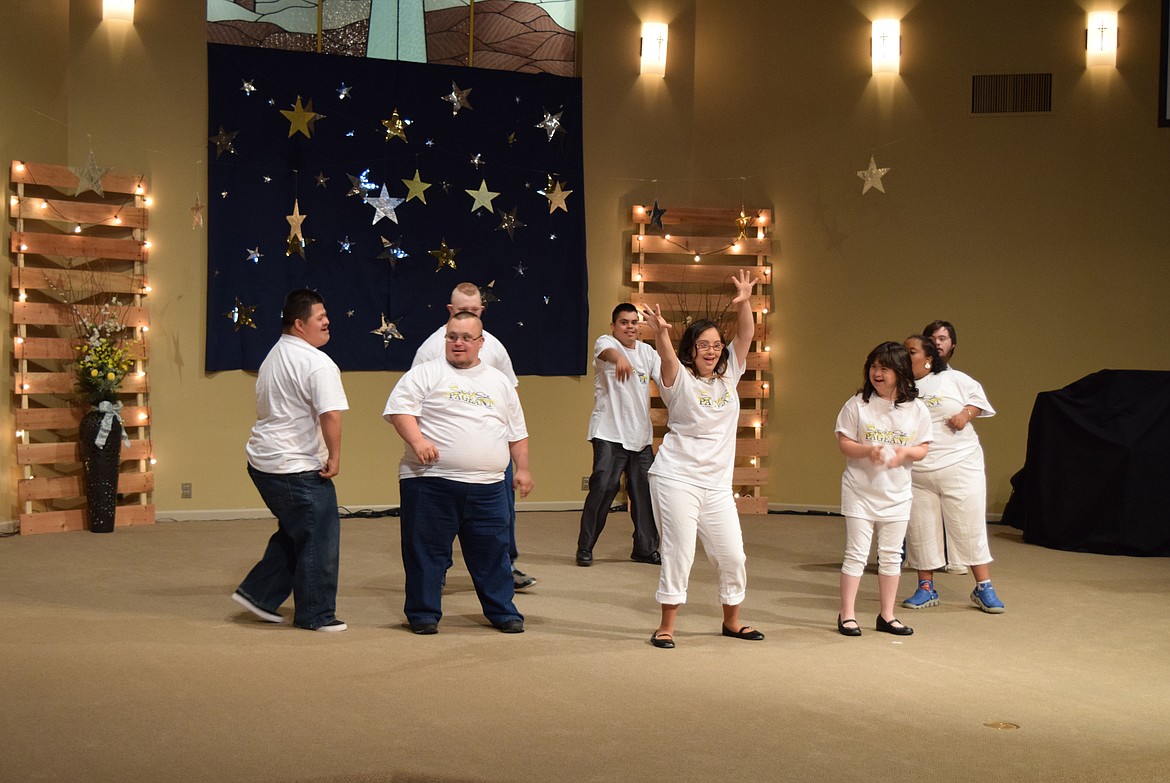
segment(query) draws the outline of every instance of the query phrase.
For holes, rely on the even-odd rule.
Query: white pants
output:
[[[907,520],[872,520],[846,516],[845,520],[846,526],[846,542],[841,571],[848,576],[861,577],[867,563],[872,541],[876,534],[878,546],[878,572],[882,575],[899,575],[901,568],[901,549],[907,527]]]
[[[986,522],[986,484],[982,452],[978,451],[960,463],[934,471],[912,473],[912,504],[906,542],[907,566],[912,569],[926,571],[940,570],[947,564],[968,566],[989,564],[992,560],[988,545]]]
[[[701,541],[708,558],[718,571],[720,602],[725,605],[738,605],[744,600],[746,589],[746,560],[739,517],[731,489],[708,489],[650,474],[649,480],[652,500],[660,535],[659,551],[662,561],[656,599],[660,604],[674,605],[686,603],[689,578],[695,555],[696,535]]]

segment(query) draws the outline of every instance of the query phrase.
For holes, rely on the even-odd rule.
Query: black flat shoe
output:
[[[766,637],[763,633],[748,626],[741,627],[738,631],[732,631],[725,626],[721,626],[722,636],[748,640],[762,640]]]
[[[862,632],[856,620],[852,618],[844,620],[838,614],[837,623],[837,628],[840,634],[851,637],[861,636]],[[853,627],[846,627],[845,622],[853,623]]]
[[[593,563],[593,556],[590,551],[582,550],[578,550],[575,559],[576,565],[584,567],[590,567]]]
[[[415,623],[409,625],[410,630],[417,635],[432,635],[437,633],[438,631],[437,623]]]
[[[636,562],[657,565],[661,565],[661,558],[659,552],[653,552],[648,555],[631,555],[630,560]]]
[[[913,629],[905,625],[895,617],[891,621],[887,621],[879,614],[876,621],[876,631],[883,632],[901,636],[913,635]]]
[[[663,649],[671,649],[675,647],[675,642],[670,634],[655,632],[652,635],[650,640],[653,646]]]

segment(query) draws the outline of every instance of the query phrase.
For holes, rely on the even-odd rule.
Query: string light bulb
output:
[[[49,206],[48,202],[46,200],[42,200],[40,205],[40,209],[44,210],[48,208]]]
[[[144,192],[144,187],[140,184],[139,183],[135,189],[135,194],[138,195],[143,195],[145,191]]]
[[[18,206],[19,202],[19,198],[17,196],[13,195],[10,198],[10,203],[13,207]]]
[[[18,300],[21,302],[25,302],[27,299],[27,293],[23,290],[21,290],[18,296]]]
[[[76,223],[74,228],[73,229],[73,233],[78,234],[82,232],[82,227],[80,223]]]
[[[153,202],[152,198],[148,196],[144,199],[144,204],[148,207],[152,206]]]
[[[157,464],[157,462],[156,458],[152,457],[149,460],[149,464],[153,466]]]
[[[698,264],[701,260],[701,255],[699,254],[695,254],[694,257],[694,261]]]
[[[143,292],[146,293],[151,293],[153,290],[152,286],[146,284],[143,288]]]
[[[15,164],[15,168],[17,172],[23,172],[25,169],[25,165],[21,162],[17,161]]]
[[[148,241],[150,240],[144,241],[143,246],[144,248],[148,249],[152,246],[150,241]]]
[[[121,215],[115,215],[112,222],[116,225],[121,225],[123,221],[122,220],[120,216]]]

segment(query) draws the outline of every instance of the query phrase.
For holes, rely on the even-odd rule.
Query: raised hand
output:
[[[651,326],[657,331],[670,330],[670,323],[662,317],[660,305],[655,304],[652,309],[644,305],[641,312]]]
[[[737,291],[736,295],[731,301],[732,305],[749,300],[753,287],[760,281],[756,277],[746,270],[740,269],[737,275],[733,275],[732,279]]]

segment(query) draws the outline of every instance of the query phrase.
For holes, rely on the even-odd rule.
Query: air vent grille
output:
[[[1027,74],[973,75],[972,80],[971,105],[972,114],[1052,113],[1052,73]]]

